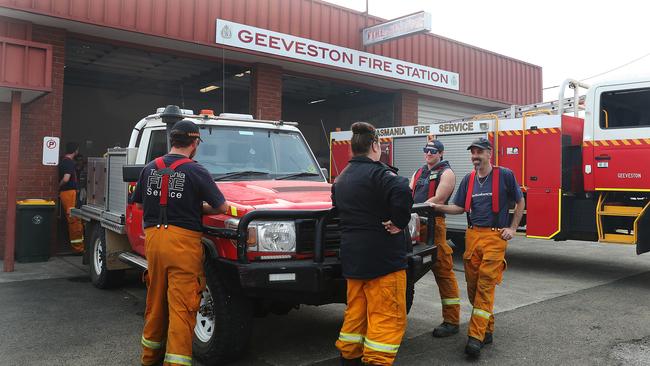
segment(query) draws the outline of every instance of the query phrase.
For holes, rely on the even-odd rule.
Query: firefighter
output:
[[[83,231],[83,225],[80,218],[71,216],[71,209],[76,207],[78,184],[78,176],[76,172],[76,164],[75,159],[79,152],[79,145],[75,142],[68,142],[66,145],[65,154],[59,165],[59,193],[60,201],[65,213],[68,226],[68,234],[71,247],[74,253],[79,254],[83,253],[85,249]]]
[[[143,349],[141,364],[154,365],[163,360],[165,365],[192,365],[192,339],[200,297],[205,285],[203,266],[204,253],[201,242],[202,232],[201,213],[225,213],[227,208],[224,197],[205,168],[193,160],[201,140],[199,128],[192,121],[182,120],[173,125],[170,135],[171,149],[165,156],[156,159],[144,167],[133,194],[133,201],[143,208],[143,220],[145,229],[145,251],[148,264],[145,280],[148,289],[146,302],[145,321],[141,342]]]
[[[493,342],[494,318],[493,313],[495,286],[500,283],[506,266],[505,255],[508,240],[513,238],[523,214],[525,203],[522,193],[512,171],[502,167],[495,167],[490,164],[493,152],[491,142],[484,138],[478,138],[468,147],[475,170],[464,177],[451,205],[431,204],[436,211],[448,214],[456,214],[467,213],[468,227],[466,234],[466,247],[463,257],[469,300],[473,307],[468,333],[468,341],[464,351],[470,356],[478,357],[483,346]],[[509,221],[509,207],[514,201],[515,205],[513,218]]]
[[[446,241],[446,228],[444,214],[437,214],[435,218],[435,228],[434,241],[438,248],[436,261],[432,268],[436,282],[438,286],[442,305],[443,322],[433,330],[432,335],[436,337],[446,337],[458,333],[460,319],[460,301],[458,284],[453,269],[453,251]],[[411,179],[411,187],[413,191],[414,203],[420,203],[427,202],[446,205],[455,187],[455,175],[448,162],[443,159],[444,144],[437,140],[432,140],[423,147],[425,164],[414,173]],[[423,233],[427,227],[423,226]]]
[[[407,243],[403,230],[407,227],[413,202],[407,179],[397,175],[395,169],[380,162],[381,150],[375,128],[369,123],[357,122],[352,125],[353,136],[351,142],[353,156],[348,165],[332,186],[332,201],[339,214],[342,229],[340,254],[343,275],[347,282],[347,307],[336,347],[341,351],[341,365],[391,365],[398,351],[406,326],[406,293]],[[391,232],[385,229],[386,224]]]

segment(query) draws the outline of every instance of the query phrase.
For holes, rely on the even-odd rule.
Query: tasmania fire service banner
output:
[[[453,90],[459,90],[459,74],[382,56],[308,39],[228,21],[218,19],[216,23],[216,43],[220,44],[284,57],[319,64],[405,81]]]

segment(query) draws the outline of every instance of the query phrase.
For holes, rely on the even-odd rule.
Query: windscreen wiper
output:
[[[213,178],[216,182],[217,181],[240,176],[253,175],[266,175],[270,174],[268,172],[251,170],[247,170],[245,171],[237,171],[226,173],[223,174]]]
[[[297,173],[292,173],[280,176],[273,178],[276,180],[290,179],[291,178],[309,176],[319,176],[320,174],[312,172],[295,172]]]

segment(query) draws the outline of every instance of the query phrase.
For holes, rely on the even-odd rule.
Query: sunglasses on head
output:
[[[435,148],[428,147],[424,147],[426,148],[423,148],[423,151],[426,155],[426,153],[435,154],[439,152],[439,150]]]

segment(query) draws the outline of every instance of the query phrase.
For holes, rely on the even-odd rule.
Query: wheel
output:
[[[251,336],[253,309],[252,302],[243,295],[234,293],[228,290],[213,263],[211,259],[205,259],[206,288],[203,292],[194,330],[193,347],[194,356],[207,365],[218,365],[235,360],[242,356],[246,350]]]
[[[102,289],[118,286],[122,281],[124,277],[125,271],[121,270],[109,271],[106,267],[106,250],[105,229],[101,227],[98,223],[95,223],[93,228],[90,242],[86,245],[90,248],[90,259],[88,264],[91,281],[95,287]]]

